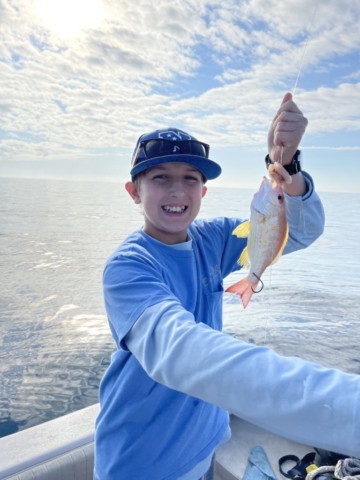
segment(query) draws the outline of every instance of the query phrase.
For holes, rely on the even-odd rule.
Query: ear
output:
[[[202,189],[202,198],[206,195],[207,191],[207,187],[205,186],[203,186]]]
[[[135,204],[140,204],[141,202],[141,201],[138,190],[135,184],[135,183],[129,181],[125,184],[125,188],[126,190],[132,198],[134,200]]]

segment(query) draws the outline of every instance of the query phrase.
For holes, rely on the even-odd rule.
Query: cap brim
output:
[[[215,162],[209,159],[193,155],[186,155],[183,154],[179,155],[169,155],[165,156],[157,157],[143,161],[138,164],[132,169],[130,173],[133,178],[138,174],[147,169],[160,164],[173,162],[186,163],[191,165],[200,171],[204,175],[207,180],[211,180],[216,178],[220,175],[222,170],[220,166]]]

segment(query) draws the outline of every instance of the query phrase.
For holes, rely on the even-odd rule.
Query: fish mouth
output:
[[[178,206],[172,205],[165,205],[161,207],[166,213],[175,214],[181,214],[185,212],[186,211],[188,207],[184,205],[176,205]]]

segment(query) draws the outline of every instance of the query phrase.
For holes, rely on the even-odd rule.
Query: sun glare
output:
[[[103,19],[104,13],[101,0],[37,0],[37,9],[40,16],[46,27],[58,34],[62,36],[79,36],[83,30],[98,27]]]

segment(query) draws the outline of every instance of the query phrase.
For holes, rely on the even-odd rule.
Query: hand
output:
[[[278,186],[283,187],[284,187],[284,183],[288,184],[288,185],[292,183],[292,177],[284,168],[279,162],[275,162],[274,164],[269,165],[268,172],[270,177]]]
[[[282,101],[280,108],[273,120],[268,133],[268,151],[272,162],[281,161],[281,151],[282,153],[282,166],[290,163],[299,145],[308,123],[308,121],[293,101],[291,93],[286,93]]]

